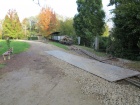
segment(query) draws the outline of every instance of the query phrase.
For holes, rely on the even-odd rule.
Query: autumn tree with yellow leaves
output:
[[[51,33],[55,31],[56,31],[57,24],[57,20],[55,12],[52,12],[54,11],[50,8],[49,7],[45,8],[42,8],[40,13],[38,17],[38,26],[41,34],[46,37]]]

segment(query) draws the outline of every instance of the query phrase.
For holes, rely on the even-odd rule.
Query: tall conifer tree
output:
[[[113,10],[114,16],[113,20],[114,24],[114,27],[112,33],[112,46],[113,46],[111,50],[115,56],[125,58],[131,59],[135,59],[140,60],[139,56],[140,50],[138,46],[139,45],[140,37],[140,1],[138,0],[110,0],[110,5],[114,5],[117,7]]]
[[[5,17],[3,24],[3,32],[5,37],[20,38],[24,37],[23,36],[23,33],[21,24],[18,16],[16,11],[14,10],[9,10],[6,16]]]
[[[74,20],[74,24],[75,30],[77,35],[81,37],[82,41],[82,44],[85,44],[86,46],[90,46],[93,42],[95,36],[99,36],[102,35],[102,34],[104,30],[104,23],[105,25],[104,20],[105,14],[103,10],[102,9],[102,0],[77,0],[77,4],[78,6],[77,11],[78,9],[78,14],[75,15]]]

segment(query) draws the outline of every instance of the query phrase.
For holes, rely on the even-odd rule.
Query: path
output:
[[[58,48],[48,44],[48,45],[38,42],[30,42],[31,46],[30,50],[26,52],[16,55],[10,60],[12,61],[8,61],[7,67],[2,70],[5,71],[10,71],[12,72],[8,72],[3,75],[2,76],[0,80],[0,105],[91,105],[96,104],[94,105],[99,105],[97,101],[98,100],[93,99],[90,96],[84,95],[80,89],[80,85],[78,85],[72,77],[59,68],[53,65],[53,62],[51,62],[49,56],[44,55],[44,51],[54,49],[58,49]]]
[[[140,101],[140,89],[134,86],[123,81],[115,83],[112,83],[105,80],[82,70],[65,62],[47,54],[43,51],[58,50],[64,50],[49,44],[45,44],[40,42],[28,42],[31,44],[31,48],[27,51],[20,54],[14,55],[11,60],[7,61],[7,66],[3,69],[1,69],[1,72],[5,72],[0,78],[0,105],[139,105]],[[76,53],[69,51],[65,51],[73,54],[77,54]]]

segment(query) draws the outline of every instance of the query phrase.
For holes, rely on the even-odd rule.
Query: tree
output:
[[[140,38],[137,45],[139,48],[140,50]]]
[[[3,20],[0,20],[0,39],[2,39],[2,26]]]
[[[2,29],[0,27],[0,39],[2,39]]]
[[[39,29],[41,33],[42,34],[47,37],[49,34],[55,31],[57,25],[57,21],[55,13],[49,8],[48,7],[46,8],[42,8],[42,9],[38,17],[38,23]]]
[[[12,32],[11,28],[12,30],[12,25],[9,17],[7,16],[9,15],[6,15],[4,20],[3,24],[2,28],[3,26],[3,32],[5,37],[10,36],[8,37],[12,37],[12,33],[11,30]]]
[[[9,10],[6,16],[5,17],[3,24],[3,29],[4,37],[18,38],[22,38],[23,37],[23,33],[21,24],[19,20],[19,18],[16,11],[14,10]]]
[[[22,25],[25,37],[26,37],[30,35],[30,26],[29,19],[28,18],[24,18],[22,22]]]
[[[64,20],[59,20],[59,26],[58,31],[60,31],[62,35],[66,35],[70,36],[75,37],[75,31],[73,25],[73,18],[68,18]]]
[[[35,17],[34,16],[27,18],[23,19],[22,24],[24,28],[24,34],[25,34],[27,35],[25,36],[35,35],[39,33],[38,24],[38,19],[36,15]],[[26,27],[26,31],[25,29]],[[25,32],[26,32],[27,33],[25,33]]]
[[[105,24],[105,30],[103,34],[103,37],[108,37],[109,35],[109,28],[107,24]]]
[[[104,30],[104,23],[105,25],[104,20],[105,14],[103,10],[102,9],[102,1],[100,0],[77,0],[77,4],[78,6],[77,11],[78,9],[78,13],[79,14],[75,15],[74,20],[74,27],[77,35],[81,37],[81,41],[82,41],[81,43],[86,45],[87,46],[91,46],[93,42],[95,36],[99,36],[102,35],[102,34]]]
[[[113,48],[111,50],[115,56],[124,58],[133,59],[137,59],[139,55],[140,49],[138,48],[138,44],[140,36],[140,22],[139,24],[140,18],[140,1],[138,0],[126,0],[128,1],[122,0],[110,0],[110,5],[116,5],[116,7],[113,11],[114,15],[115,14],[113,19],[114,25],[114,27],[112,31],[112,36],[111,34],[113,41],[112,39],[112,44]]]

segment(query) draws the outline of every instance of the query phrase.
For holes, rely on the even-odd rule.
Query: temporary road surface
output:
[[[54,51],[45,51],[49,54],[57,58],[67,62],[73,65],[82,69],[91,73],[107,80],[112,82],[115,81],[121,80],[129,77],[135,76],[140,74],[140,72],[134,71],[132,70],[119,67],[108,64],[102,63],[95,60],[93,60],[89,59],[74,55],[61,51],[57,50],[52,50]]]

